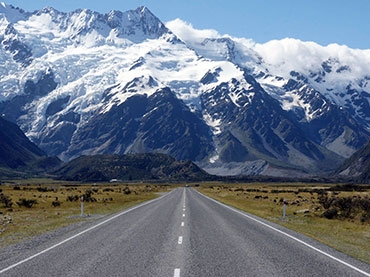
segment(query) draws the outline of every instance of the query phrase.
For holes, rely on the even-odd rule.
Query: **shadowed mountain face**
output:
[[[114,107],[108,112],[103,114],[99,113],[91,117],[87,123],[82,127],[73,139],[71,148],[67,153],[72,156],[82,153],[87,154],[118,153],[117,154],[131,153],[164,152],[168,153],[181,160],[186,159],[196,160],[203,159],[207,154],[213,148],[211,135],[206,124],[198,117],[181,101],[167,88],[165,88],[148,97],[140,95],[135,95],[129,98],[122,104]]]
[[[14,169],[24,167],[28,164],[32,163],[45,156],[45,153],[41,150],[25,136],[18,126],[0,117],[0,167],[8,167]]]
[[[195,36],[183,41],[144,6],[127,12],[113,11],[104,15],[87,9],[64,13],[49,7],[32,13],[10,6],[0,5],[0,61],[7,65],[0,73],[0,113],[4,118],[17,124],[30,140],[49,155],[56,155],[67,162],[81,155],[142,153],[153,152],[168,154],[179,160],[189,159],[208,171],[218,175],[254,174],[299,176],[330,172],[369,140],[370,116],[370,69],[364,65],[370,59],[366,51],[327,47],[288,39],[275,42],[277,51],[292,49],[283,55],[271,57],[271,51],[265,51],[270,44],[254,46],[242,40],[229,37],[210,38]]]
[[[336,174],[342,177],[350,179],[352,182],[365,183],[370,183],[370,141],[366,145],[353,154],[350,158],[346,159],[342,165],[337,169]]]

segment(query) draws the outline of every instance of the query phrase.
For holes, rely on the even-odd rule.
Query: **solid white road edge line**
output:
[[[235,208],[229,206],[207,196],[203,194],[196,190],[195,189],[196,192],[210,200],[235,212],[256,222],[277,232],[298,242],[322,254],[346,266],[353,269],[358,272],[365,275],[370,277],[370,273],[364,271],[344,261],[329,254],[293,236],[287,233],[267,224],[240,211]]]
[[[41,255],[65,243],[83,234],[88,232],[117,218],[134,210],[154,202],[159,200],[169,195],[172,191],[171,192],[161,196],[161,197],[148,201],[124,211],[113,216],[95,225],[76,234],[54,245],[35,254],[27,258],[7,267],[1,270],[0,269],[0,274],[5,272],[20,265]]]

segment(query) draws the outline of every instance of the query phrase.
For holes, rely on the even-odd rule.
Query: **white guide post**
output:
[[[286,212],[287,202],[284,198],[283,212],[283,218],[281,219],[285,220],[286,218]]]
[[[84,198],[85,197],[81,196],[81,217],[85,216],[84,215]]]

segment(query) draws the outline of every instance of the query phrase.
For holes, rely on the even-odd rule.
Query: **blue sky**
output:
[[[232,36],[252,39],[260,44],[274,39],[280,39],[288,37],[295,38],[305,41],[313,41],[325,46],[331,43],[344,44],[352,48],[370,49],[370,0],[252,0],[145,0],[102,0],[98,1],[86,0],[10,0],[5,3],[20,7],[28,11],[32,11],[47,6],[51,6],[61,11],[72,11],[78,8],[85,8],[105,13],[113,9],[124,11],[143,5],[148,7],[158,18],[164,22],[179,18],[193,25],[197,29],[215,29],[221,34],[228,34]]]

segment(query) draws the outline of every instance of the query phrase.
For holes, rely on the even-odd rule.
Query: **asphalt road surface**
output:
[[[348,276],[370,276],[370,265],[358,261],[306,237],[248,214],[221,204],[202,195],[191,188],[179,188],[161,197],[129,209],[72,234],[68,233],[15,254],[1,255],[0,266],[0,276],[175,276]]]

